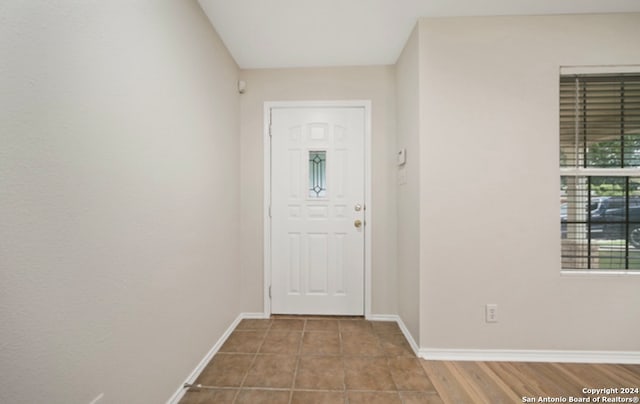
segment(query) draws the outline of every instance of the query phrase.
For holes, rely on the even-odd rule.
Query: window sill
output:
[[[640,270],[561,270],[560,272],[561,276],[574,277],[617,277],[636,276],[640,276]]]

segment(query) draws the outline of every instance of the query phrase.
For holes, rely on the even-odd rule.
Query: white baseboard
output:
[[[398,315],[382,314],[369,314],[371,315],[366,316],[366,320],[373,321],[392,321],[396,322],[400,319]]]
[[[252,312],[248,312],[244,313],[240,313],[241,319],[267,319],[271,316],[269,314],[261,312],[257,312],[253,313]]]
[[[582,363],[605,363],[628,364],[640,364],[640,352],[636,351],[574,351],[552,350],[492,350],[450,349],[426,348],[421,348],[418,353],[421,358],[429,360],[470,361],[545,362]]]
[[[574,351],[552,350],[502,350],[454,349],[420,348],[399,315],[369,315],[366,320],[375,321],[393,321],[397,323],[414,352],[418,357],[429,360],[468,361],[495,361],[518,362],[549,362],[584,363],[640,364],[640,351]]]
[[[167,402],[167,404],[177,404],[183,397],[186,391],[184,387],[185,384],[192,384],[197,378],[212,358],[219,350],[242,319],[256,319],[269,318],[263,313],[240,313],[226,330],[187,378],[183,384],[179,387]]]
[[[406,326],[399,315],[376,315],[372,314],[367,317],[367,320],[374,321],[395,321],[398,325],[413,351],[416,356],[419,356],[419,348],[416,342]]]

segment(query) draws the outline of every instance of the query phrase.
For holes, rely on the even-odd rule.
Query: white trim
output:
[[[596,278],[607,277],[615,277],[636,276],[640,276],[640,270],[574,270],[566,269],[561,271],[561,276],[574,277],[592,277]]]
[[[269,290],[271,279],[271,220],[270,216],[271,194],[271,149],[270,126],[272,104],[265,101],[264,110],[263,137],[263,155],[264,165],[263,169],[264,177],[264,183],[263,192],[264,196],[263,207],[263,229],[264,227],[263,239],[263,309],[265,316],[271,315],[271,300],[269,294]]]
[[[271,317],[270,316],[262,312],[256,312],[254,313],[248,312],[244,313],[240,313],[241,319],[268,319]]]
[[[519,362],[553,362],[576,363],[606,363],[629,364],[640,364],[640,351],[573,351],[551,350],[510,350],[450,349],[428,348],[419,348],[413,337],[399,315],[370,315],[365,318],[371,321],[396,321],[414,352],[419,357],[428,360],[471,361],[496,361]]]
[[[364,128],[364,160],[365,164],[364,173],[365,188],[364,233],[365,240],[364,275],[364,317],[369,317],[371,311],[372,271],[372,198],[372,179],[371,152],[372,148],[371,121],[371,100],[339,100],[337,101],[273,101],[264,103],[263,147],[264,163],[264,189],[263,216],[264,220],[263,269],[263,295],[264,315],[268,317],[271,313],[271,301],[268,295],[272,272],[271,267],[271,221],[269,215],[269,209],[271,201],[271,144],[269,130],[271,110],[275,108],[320,108],[324,107],[343,108],[363,108],[365,117]]]
[[[395,321],[398,325],[413,351],[416,356],[419,356],[419,348],[416,342],[406,326],[400,316],[396,315],[377,315],[374,314],[366,316],[366,319],[370,321]]]
[[[403,334],[407,340],[410,345],[416,356],[419,356],[419,346],[406,326],[403,321],[399,316],[397,322],[403,333]]]
[[[204,369],[209,362],[222,346],[237,326],[242,319],[257,319],[268,318],[262,313],[240,313],[232,323],[226,330],[196,367],[187,378],[167,401],[167,404],[177,404],[183,397],[186,391],[184,387],[185,384],[192,384]]]
[[[559,169],[562,176],[605,176],[609,177],[614,176],[623,176],[636,177],[640,175],[640,168],[633,167],[625,168],[595,168],[573,167],[563,167]]]
[[[364,108],[365,119],[364,126],[365,133],[364,144],[364,156],[365,168],[364,172],[365,188],[364,214],[365,252],[364,261],[365,267],[364,304],[365,316],[371,316],[372,290],[372,227],[373,223],[371,214],[373,206],[372,189],[372,122],[371,101],[358,101]]]
[[[560,75],[583,74],[597,74],[620,73],[640,73],[640,65],[594,65],[590,66],[560,66]]]
[[[398,315],[388,314],[371,314],[365,317],[366,320],[371,321],[384,321],[388,322],[390,321],[399,322],[400,320],[399,316]]]
[[[553,362],[576,363],[605,363],[628,364],[640,364],[640,351],[572,351],[550,350],[489,350],[455,349],[424,348],[419,350],[419,356],[424,359],[429,360],[466,361],[496,361],[519,362]]]

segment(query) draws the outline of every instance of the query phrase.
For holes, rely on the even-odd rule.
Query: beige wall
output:
[[[398,181],[397,190],[397,257],[398,313],[409,330],[415,341],[419,341],[419,313],[420,297],[419,293],[420,257],[420,194],[419,189],[420,165],[419,138],[420,132],[419,39],[418,26],[415,27],[396,65],[396,88],[397,150],[406,149],[406,164],[402,167],[393,167],[399,178],[405,177],[406,181]]]
[[[195,1],[57,2],[51,1],[3,2],[0,31],[0,260],[0,403],[88,403],[103,392],[101,403],[161,403],[169,398],[240,312],[239,233],[239,102],[236,87],[238,69]]]
[[[564,277],[560,275],[558,133],[558,87],[559,67],[565,65],[640,64],[640,14],[621,15],[424,19],[420,20],[421,139],[421,281],[420,344],[424,348],[601,350],[640,350],[640,277]],[[485,324],[483,308],[486,303],[498,303],[498,324]]]
[[[508,349],[640,350],[640,277],[560,277],[558,223],[558,68],[563,65],[640,64],[640,15],[421,19],[396,66],[238,71],[237,66],[195,2],[137,0],[128,4],[37,1],[3,3],[0,30],[0,253],[0,402],[87,402],[104,392],[103,402],[156,403],[167,399],[240,312],[262,312],[263,188],[263,106],[265,101],[372,99],[373,221],[373,314],[400,314],[422,348]],[[397,185],[396,149],[407,148],[406,185]],[[483,309],[485,303],[499,303],[499,324],[484,324]],[[238,75],[247,82],[247,91],[240,99],[235,88]]]
[[[241,78],[247,82],[247,92],[241,96],[241,193],[242,213],[241,217],[243,286],[245,295],[243,311],[263,312],[263,189],[264,185],[263,158],[263,125],[265,101],[368,99],[372,101],[372,222],[372,253],[372,313],[377,314],[396,314],[395,271],[396,241],[395,227],[396,207],[394,194],[395,174],[394,166],[395,148],[394,70],[392,66],[360,67],[305,69],[241,70]]]

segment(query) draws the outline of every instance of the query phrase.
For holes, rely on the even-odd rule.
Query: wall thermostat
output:
[[[403,148],[399,150],[397,154],[397,165],[400,166],[404,165],[406,162],[406,150],[407,149]]]

